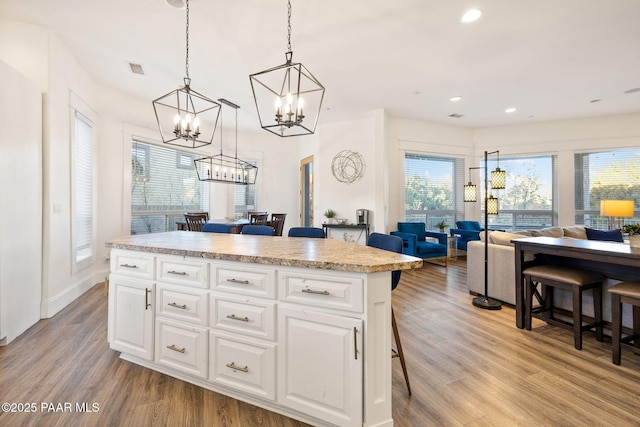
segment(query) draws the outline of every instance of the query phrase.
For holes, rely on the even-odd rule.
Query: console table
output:
[[[640,275],[640,248],[632,248],[627,244],[589,240],[543,237],[533,237],[511,240],[515,247],[516,325],[520,329],[524,329],[524,280],[521,272],[526,268],[524,258],[525,252],[546,256],[545,263],[559,264],[581,268],[603,274],[605,277],[618,280],[636,280]]]
[[[369,236],[369,224],[328,224],[324,223],[326,224],[322,224],[325,234],[328,239],[328,233],[330,228],[345,229],[359,229],[365,231],[365,244]]]

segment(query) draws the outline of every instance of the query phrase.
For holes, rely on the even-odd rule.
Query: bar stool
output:
[[[525,282],[525,328],[531,331],[532,315],[538,313],[548,312],[548,316],[538,316],[549,323],[574,330],[574,347],[580,351],[582,347],[582,331],[589,330],[595,328],[597,341],[603,341],[602,300],[602,285],[605,277],[595,273],[557,265],[538,265],[524,269],[523,274]],[[556,318],[554,314],[554,305],[553,300],[554,288],[564,289],[572,292],[573,324]],[[582,303],[582,292],[593,288],[594,314],[594,322],[583,326]],[[533,309],[533,299],[534,295],[540,302],[540,307]],[[539,282],[542,286],[541,294],[536,290]]]
[[[612,314],[612,360],[614,364],[620,365],[621,361],[621,344],[630,345],[632,341],[637,354],[640,348],[640,282],[634,282],[631,281],[618,283],[607,290],[611,294]],[[631,304],[633,309],[633,334],[622,339],[622,303]]]

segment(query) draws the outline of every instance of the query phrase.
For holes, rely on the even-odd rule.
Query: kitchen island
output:
[[[106,244],[112,249],[109,288],[109,344],[124,359],[203,387],[315,425],[391,426],[391,307],[390,270],[420,268],[420,259],[338,240],[182,232],[168,232],[117,238]]]

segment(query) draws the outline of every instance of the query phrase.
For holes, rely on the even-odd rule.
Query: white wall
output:
[[[500,150],[500,156],[510,156],[548,154],[556,154],[558,158],[559,217],[558,222],[561,227],[575,224],[573,154],[579,152],[610,150],[640,147],[640,113],[614,116],[591,118],[479,129],[474,131],[474,154],[478,160],[483,156],[484,151]]]
[[[473,129],[450,126],[427,122],[393,117],[389,117],[388,151],[390,196],[389,201],[389,225],[390,231],[397,230],[397,222],[405,220],[404,189],[404,157],[406,152],[413,153],[435,155],[447,155],[465,158],[465,168],[471,167],[471,158],[473,139]],[[472,204],[465,204],[465,217],[473,217]]]
[[[373,113],[356,120],[332,123],[321,126],[318,135],[319,144],[314,166],[315,170],[316,186],[314,206],[316,211],[315,219],[315,225],[319,226],[325,219],[323,213],[328,209],[336,210],[337,218],[345,218],[352,223],[356,221],[356,209],[369,209],[372,213],[370,220],[375,226],[377,222],[377,215],[384,219],[384,213],[376,210],[376,201],[381,196],[376,190],[376,176],[384,167],[376,156],[375,118]],[[332,162],[335,156],[344,149],[360,153],[366,164],[365,172],[362,178],[350,184],[340,182],[332,174]],[[346,230],[355,238],[360,236],[358,232]]]

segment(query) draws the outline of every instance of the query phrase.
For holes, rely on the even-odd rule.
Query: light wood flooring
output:
[[[466,263],[461,259],[445,267],[428,264],[418,271],[404,272],[399,286],[393,293],[394,310],[398,321],[414,395],[408,398],[399,361],[393,360],[393,417],[396,426],[640,426],[640,357],[623,348],[621,367],[611,364],[610,342],[598,343],[592,333],[585,333],[582,351],[574,350],[571,332],[534,319],[534,330],[526,331],[515,328],[514,309],[506,307],[499,311],[486,311],[473,307],[466,287]],[[0,413],[0,426],[300,426],[304,424],[120,360],[117,352],[109,350],[106,339],[107,302],[102,285],[97,285],[53,318],[41,321],[7,347],[0,347],[0,402],[37,403],[37,412],[24,414]],[[73,405],[73,412],[48,412],[41,407],[42,403],[65,404]],[[99,412],[76,413],[75,404],[99,404]]]

